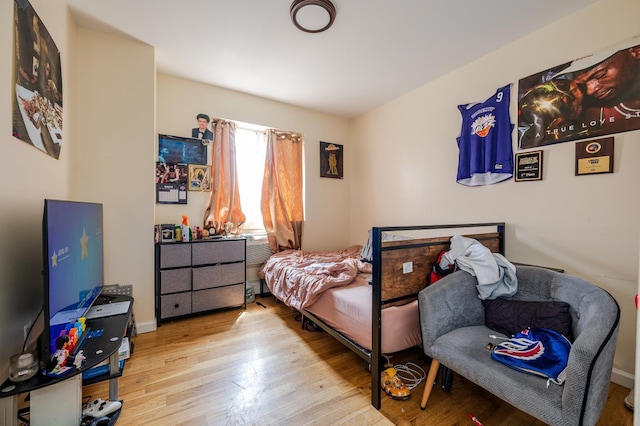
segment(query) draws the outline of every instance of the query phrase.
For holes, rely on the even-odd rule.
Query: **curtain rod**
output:
[[[294,134],[303,137],[303,133],[299,132],[287,130],[283,130],[270,128],[267,127],[261,130],[240,124],[237,121],[218,117],[211,120],[211,123],[222,120],[234,123],[237,129],[247,130],[249,131],[253,131],[257,133],[265,134],[270,130],[275,132],[284,133],[288,133],[294,135]],[[255,126],[261,128],[264,126]]]

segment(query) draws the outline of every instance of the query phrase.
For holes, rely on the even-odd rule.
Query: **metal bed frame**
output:
[[[416,299],[419,291],[426,286],[428,273],[441,250],[448,248],[450,237],[457,234],[454,230],[494,227],[496,231],[484,233],[461,234],[476,239],[494,251],[504,254],[504,242],[505,224],[498,222],[487,223],[391,227],[372,227],[373,268],[372,281],[372,350],[368,351],[328,325],[320,318],[306,310],[301,311],[303,329],[309,320],[358,355],[369,365],[371,374],[371,404],[378,410],[381,405],[381,393],[380,378],[383,354],[381,352],[381,320],[383,306],[400,303],[407,303]],[[453,230],[442,236],[383,242],[383,232],[418,232],[435,230]],[[405,280],[402,276],[402,263],[412,260],[417,278],[407,288],[405,294],[396,295],[393,291],[389,292],[387,287]],[[399,276],[399,279],[389,279],[393,276]]]

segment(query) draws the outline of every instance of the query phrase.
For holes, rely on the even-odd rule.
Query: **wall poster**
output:
[[[177,163],[179,164],[160,162],[156,162],[156,183],[179,183],[186,184],[188,176],[187,171],[187,164]]]
[[[320,177],[343,179],[343,146],[341,145],[320,141]]]
[[[179,163],[178,164],[161,162],[156,162],[156,203],[163,204],[187,204],[187,179],[188,181],[187,169],[188,165]]]
[[[604,50],[546,70],[520,80],[518,92],[518,144],[520,149],[536,147],[556,143],[583,139],[640,129],[640,35]]]
[[[199,139],[176,136],[160,134],[158,138],[158,162],[196,164],[207,165],[207,151],[208,141]]]
[[[63,117],[62,75],[60,53],[49,33],[28,0],[14,0],[14,51],[12,91],[12,135],[55,158],[59,158],[62,143]]]

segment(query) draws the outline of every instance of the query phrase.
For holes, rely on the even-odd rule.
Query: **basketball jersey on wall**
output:
[[[481,103],[471,103],[457,106],[462,116],[462,124],[460,133],[457,139],[459,151],[459,159],[457,175],[457,183],[468,186],[476,186],[492,184],[506,180],[513,176],[513,155],[511,134],[513,129],[509,114],[510,92],[510,84],[498,89],[492,97]]]

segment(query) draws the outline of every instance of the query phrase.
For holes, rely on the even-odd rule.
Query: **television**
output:
[[[49,362],[57,350],[56,342],[62,331],[86,313],[100,294],[104,285],[103,206],[97,203],[66,201],[46,199],[44,204],[43,227],[44,305],[43,311],[44,327],[40,342],[40,355],[43,362]]]

